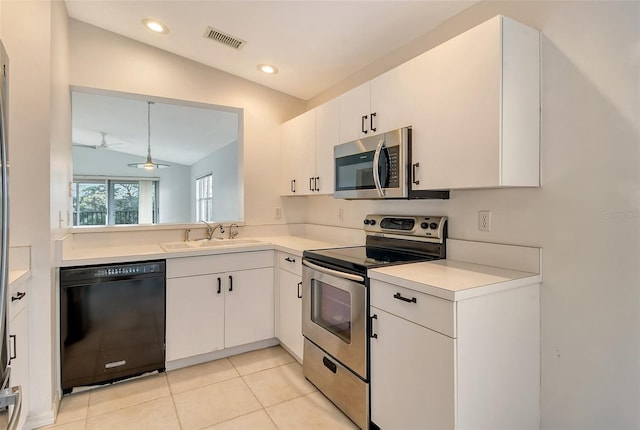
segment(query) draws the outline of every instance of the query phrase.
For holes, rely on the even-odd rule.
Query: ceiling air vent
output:
[[[247,43],[247,42],[216,29],[208,26],[204,34],[204,37],[221,43],[234,48],[239,49]]]

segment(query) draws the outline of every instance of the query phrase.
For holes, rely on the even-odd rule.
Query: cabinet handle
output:
[[[315,177],[314,183],[315,187],[315,191],[320,191],[319,182],[320,184],[320,177]]]
[[[290,181],[290,189],[292,193],[295,193],[295,179],[294,179]]]
[[[361,130],[363,134],[367,134],[368,132],[369,131],[365,130],[365,125],[366,119],[369,117],[366,115],[364,116],[362,116],[361,125]]]
[[[314,187],[313,183],[314,179],[315,178],[311,177],[309,179],[309,191],[314,191]]]
[[[12,302],[21,300],[23,298],[26,296],[26,293],[22,292],[18,292],[16,296],[12,296],[11,300]]]
[[[402,296],[400,293],[396,293],[393,297],[400,300],[411,303],[417,303],[417,299],[415,297],[409,298],[411,299]]]
[[[286,256],[285,261],[293,263],[295,263],[295,259],[289,258],[291,257],[287,257]]]
[[[227,291],[232,292],[233,290],[233,278],[230,274],[229,277],[229,290]]]
[[[373,338],[378,338],[378,336],[375,332],[374,334],[373,324],[373,320],[376,319],[377,319],[377,314],[375,314],[371,316],[369,320],[369,329],[370,337]]]
[[[217,294],[221,294],[221,282],[222,282],[220,277],[217,278],[218,283]]]
[[[417,185],[419,185],[420,181],[416,179],[416,173],[418,166],[419,168],[419,163],[416,163],[412,164],[412,173],[413,183]]]
[[[10,335],[10,342],[12,342],[13,347],[11,350],[9,360],[9,364],[12,362],[10,361],[17,358],[17,336],[15,335]]]
[[[376,113],[375,112],[370,114],[370,130],[373,132],[377,131],[376,130],[376,128],[374,126],[374,117],[376,117]]]
[[[302,289],[301,291],[302,286],[302,282],[299,282],[297,285],[297,296],[298,298],[302,298]]]

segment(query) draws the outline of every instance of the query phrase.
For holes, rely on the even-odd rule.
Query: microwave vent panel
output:
[[[209,26],[204,33],[204,37],[221,43],[231,47],[238,50],[244,46],[247,42]]]

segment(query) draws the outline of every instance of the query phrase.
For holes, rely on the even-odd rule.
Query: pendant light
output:
[[[150,120],[150,106],[155,103],[148,100],[148,149],[147,158],[146,162],[142,163],[129,163],[127,166],[135,168],[140,168],[148,170],[164,168],[168,168],[170,166],[166,164],[155,163],[152,161],[151,154],[151,146],[150,142],[151,138],[150,137],[151,133]]]

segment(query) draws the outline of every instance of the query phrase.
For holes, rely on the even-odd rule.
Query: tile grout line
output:
[[[265,413],[276,429],[279,428],[266,408],[267,408],[258,397],[245,378],[263,372],[269,371],[291,365],[298,362],[292,356],[290,361],[274,364],[262,369],[244,374],[241,374],[239,369],[229,357],[223,358],[228,361],[232,369],[236,372],[237,376],[219,381],[200,387],[196,387],[177,393],[172,386],[169,380],[168,372],[161,372],[163,375],[163,381],[167,388],[168,394],[134,404],[121,407],[92,415],[89,413],[92,403],[98,390],[104,390],[109,386],[102,386],[89,390],[85,417],[75,421],[84,421],[84,429],[87,430],[89,426],[89,421],[91,418],[98,417],[108,414],[117,413],[130,408],[150,403],[168,397],[170,398],[179,428],[183,429],[183,424],[178,413],[175,396],[212,385],[230,381],[238,377],[242,379],[243,384],[257,401],[260,408],[221,422],[229,421],[261,410]],[[268,407],[276,406],[289,401],[305,396],[307,394],[303,394],[290,399],[279,402]],[[275,357],[267,357],[266,361]],[[53,426],[57,425],[54,422]]]
[[[261,406],[262,411],[265,413],[268,418],[272,423],[277,430],[280,430],[277,424],[267,410],[266,407],[259,398],[248,383],[244,378],[245,375],[240,375],[243,382]],[[278,367],[285,366],[283,365],[276,366],[272,368],[264,369],[260,371],[248,374],[249,375],[257,374],[258,373],[263,372],[274,369]],[[281,402],[277,404],[285,403]],[[253,411],[252,414],[257,411]],[[269,406],[274,406],[273,404]],[[247,415],[249,414],[244,414]]]
[[[170,397],[171,401],[178,425],[179,429],[182,430],[183,427],[182,424],[179,413],[178,414],[176,403],[175,405],[174,393],[169,380],[168,375],[168,373],[165,369],[165,376],[167,383],[170,395]]]

